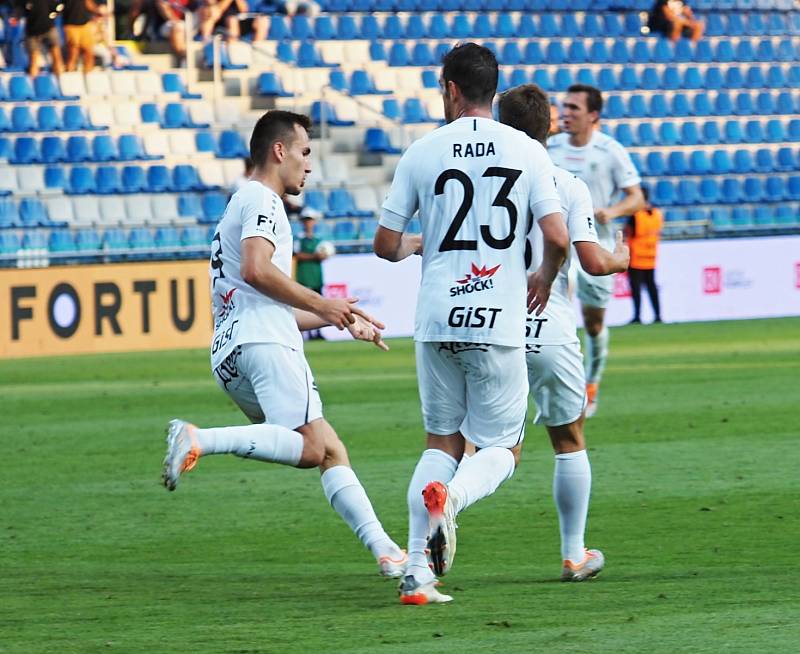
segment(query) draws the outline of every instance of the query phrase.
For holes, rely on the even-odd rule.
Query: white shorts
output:
[[[577,275],[577,296],[583,306],[587,306],[601,308],[606,308],[613,294],[614,286],[614,275],[602,276],[592,276],[579,268]]]
[[[544,345],[530,346],[526,355],[528,376],[531,393],[536,403],[538,411],[533,423],[554,427],[572,423],[580,417],[586,405],[586,385],[582,354],[578,342],[559,345]]]
[[[511,448],[520,443],[524,437],[528,387],[524,348],[466,343],[440,342],[416,342],[417,373],[424,425],[427,432],[437,435],[447,435],[460,432],[479,448],[494,446]]]
[[[322,417],[322,405],[314,378],[302,351],[296,351],[283,345],[272,343],[252,343],[237,346],[232,352],[213,372],[216,381],[253,423],[267,423],[280,425],[290,429],[294,429]]]

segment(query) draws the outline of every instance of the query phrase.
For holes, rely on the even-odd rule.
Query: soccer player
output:
[[[492,120],[491,106],[497,86],[498,66],[492,51],[471,42],[457,45],[443,57],[441,83],[446,124],[412,144],[400,160],[382,212],[373,247],[378,256],[395,262],[415,253],[422,253],[422,280],[417,305],[415,331],[417,372],[427,444],[408,485],[409,527],[408,567],[401,585],[401,602],[408,605],[452,600],[437,590],[435,574],[441,576],[451,567],[456,549],[455,516],[496,489],[514,473],[523,436],[528,392],[523,330],[527,288],[531,311],[545,306],[551,285],[566,254],[568,239],[553,178],[553,168],[544,148],[521,133]],[[539,222],[544,241],[542,267],[527,281],[525,261],[526,236],[530,216]],[[406,224],[418,210],[423,235],[403,235]],[[480,449],[456,470],[464,450],[465,436]],[[425,548],[429,550],[433,571],[429,567]]]
[[[592,86],[577,84],[569,87],[562,103],[562,120],[563,132],[548,140],[548,150],[554,163],[572,173],[587,184],[593,201],[596,224],[600,244],[611,253],[615,247],[614,218],[631,215],[644,207],[640,176],[622,144],[594,127],[600,119],[603,101],[601,92]],[[586,374],[588,403],[585,416],[590,417],[597,411],[599,385],[608,355],[609,331],[604,324],[605,310],[613,291],[613,277],[594,277],[579,269],[577,294],[581,303],[585,330]]]
[[[585,549],[584,538],[591,487],[591,470],[584,437],[585,378],[575,319],[568,292],[569,260],[561,268],[553,285],[548,304],[540,315],[527,317],[526,344],[529,385],[539,411],[534,422],[545,425],[555,452],[553,495],[559,517],[563,581],[581,581],[597,575],[605,564],[602,551]],[[606,275],[626,270],[630,255],[618,231],[615,250],[612,254],[599,245],[590,193],[585,183],[562,168],[555,167],[555,178],[562,205],[562,215],[567,224],[570,240],[575,249],[582,269],[592,275]],[[545,146],[549,128],[548,96],[536,85],[529,84],[512,88],[499,96],[499,120],[523,132]],[[540,239],[531,239],[529,271],[535,269],[542,257]]]
[[[354,337],[371,341],[385,350],[380,334],[381,324],[354,305],[356,299],[327,299],[291,280],[292,234],[281,196],[299,194],[311,169],[309,131],[312,124],[307,116],[278,110],[266,112],[254,126],[249,149],[255,168],[250,180],[233,195],[213,237],[210,270],[215,326],[211,348],[211,366],[217,383],[251,420],[252,425],[202,429],[178,419],[170,421],[162,479],[168,490],[175,490],[181,474],[194,468],[200,456],[226,454],[303,468],[320,467],[322,487],[328,500],[377,560],[382,576],[401,577],[407,557],[383,529],[362,486],[349,464],[346,448],[323,415],[319,393],[304,355],[300,330],[316,329],[327,324],[349,330]]]

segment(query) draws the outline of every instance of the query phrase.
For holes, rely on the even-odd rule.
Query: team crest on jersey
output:
[[[471,267],[471,272],[467,273],[463,279],[455,280],[458,285],[450,288],[450,297],[492,289],[494,284],[493,276],[500,268],[502,264],[499,264],[489,269],[484,265],[480,267],[473,263]]]

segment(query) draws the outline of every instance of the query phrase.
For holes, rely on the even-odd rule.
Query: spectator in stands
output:
[[[105,0],[96,0],[98,12],[94,18],[94,38],[95,42],[94,51],[95,58],[100,58],[104,67],[112,66],[115,68],[121,68],[130,63],[130,60],[115,47],[112,43],[108,33],[109,15],[108,7]]]
[[[93,70],[95,58],[94,51],[96,43],[96,27],[93,19],[101,13],[99,7],[91,0],[64,0],[63,20],[67,54],[66,65],[66,71],[77,71],[78,60],[82,58],[84,74]]]
[[[196,0],[157,0],[157,11],[165,21],[159,31],[161,36],[167,39],[174,54],[180,65],[185,58],[187,37],[186,32],[185,17],[187,12],[194,12],[197,8]]]
[[[649,14],[648,21],[648,26],[651,32],[660,32],[674,42],[682,36],[689,38],[694,42],[699,41],[704,31],[704,23],[696,19],[689,5],[681,0],[656,0]]]
[[[634,316],[631,323],[636,324],[641,322],[640,308],[641,304],[641,288],[643,284],[646,286],[655,318],[653,322],[661,322],[661,318],[659,297],[654,275],[656,264],[657,246],[663,222],[661,211],[653,206],[649,200],[648,189],[643,186],[642,190],[645,200],[645,207],[633,215],[630,219],[626,229],[630,251],[630,264],[628,272],[634,306]]]
[[[315,218],[310,215],[300,215],[303,222],[304,234],[295,241],[295,258],[296,262],[295,277],[298,283],[322,295],[323,285],[322,261],[328,257],[327,253],[317,251],[321,240],[314,234]],[[308,339],[323,339],[320,329],[308,331]]]
[[[25,17],[25,46],[30,60],[28,72],[31,77],[37,76],[42,66],[42,48],[50,54],[52,72],[58,76],[63,72],[64,66],[61,50],[61,41],[55,25],[55,19],[62,7],[61,3],[57,0],[17,0],[16,17]]]
[[[203,41],[208,41],[216,29],[222,29],[225,34],[226,40],[233,41],[239,39],[241,35],[240,14],[246,14],[249,10],[247,0],[204,0],[199,13],[200,25],[200,31]],[[268,22],[265,16],[260,15],[252,18],[253,41],[265,40],[268,28]]]

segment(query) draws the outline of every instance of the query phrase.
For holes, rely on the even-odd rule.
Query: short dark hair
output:
[[[586,93],[586,98],[587,110],[590,112],[596,111],[599,115],[602,111],[603,105],[603,99],[601,91],[597,88],[590,85],[582,84],[573,84],[567,88],[567,93],[571,94],[578,93]]]
[[[263,167],[268,159],[268,155],[274,144],[279,141],[290,143],[294,135],[294,126],[298,125],[306,130],[310,135],[312,124],[310,118],[306,115],[280,110],[269,110],[257,122],[253,130],[250,141],[250,157],[255,167]]]
[[[442,77],[445,83],[451,81],[456,84],[467,102],[478,105],[491,104],[497,88],[498,78],[498,65],[496,57],[490,49],[471,42],[457,44],[442,57]]]
[[[500,95],[498,106],[499,120],[503,123],[524,132],[533,139],[538,141],[544,145],[548,136],[550,123],[550,104],[548,96],[540,87],[534,84],[523,84],[508,90]]]

